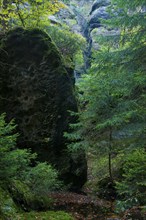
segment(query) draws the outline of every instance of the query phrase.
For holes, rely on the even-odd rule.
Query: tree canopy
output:
[[[17,26],[15,25],[26,27],[39,27],[43,26],[48,25],[49,21],[49,15],[51,15],[59,11],[61,7],[62,8],[66,6],[65,5],[57,0],[34,0],[36,1],[31,0],[27,1],[21,0],[12,1],[8,0],[3,0],[5,1],[1,1],[1,5],[0,18],[1,27],[3,30],[7,30],[11,28]]]

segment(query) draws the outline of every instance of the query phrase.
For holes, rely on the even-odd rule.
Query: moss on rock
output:
[[[73,217],[67,213],[66,213],[62,211],[56,211],[36,212],[25,212],[18,208],[11,197],[11,196],[8,191],[7,191],[0,187],[0,220],[32,220],[36,219],[43,220],[73,220]]]
[[[11,219],[9,220],[13,219],[14,220],[14,218],[19,211],[20,213],[20,211],[16,205],[8,192],[9,191],[7,191],[0,187],[0,220]]]
[[[18,216],[16,219],[17,220],[17,219],[22,220],[33,220],[37,219],[42,220],[73,220],[73,217],[67,213],[66,213],[62,211],[56,211],[58,212],[52,211],[48,211],[46,212],[32,212],[20,214]]]

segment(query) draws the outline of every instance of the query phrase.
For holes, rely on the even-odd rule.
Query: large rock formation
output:
[[[72,119],[71,118],[68,110],[77,111],[77,106],[74,95],[72,75],[69,76],[64,66],[60,55],[57,49],[48,35],[40,30],[36,29],[32,30],[26,30],[19,28],[9,32],[1,37],[0,60],[0,113],[6,112],[8,120],[15,118],[18,125],[18,131],[20,135],[18,139],[18,146],[22,148],[30,148],[38,154],[38,159],[41,161],[47,161],[54,165],[60,172],[60,176],[64,179],[65,183],[70,184],[74,188],[79,188],[86,182],[86,162],[84,153],[78,153],[72,157],[67,150],[65,140],[63,133],[68,130],[68,126]]]
[[[105,20],[109,18],[110,18],[108,11],[107,13],[107,8],[110,4],[110,1],[108,0],[95,0],[92,6],[90,13],[89,23],[89,27],[90,31],[91,31],[96,28],[98,28],[102,26],[101,23],[101,19],[105,19]]]
[[[90,21],[89,22],[89,26],[90,30],[93,30],[94,28],[98,28],[102,26],[101,23],[100,19],[105,19],[105,20],[109,18],[109,15],[106,10],[107,8],[106,6],[102,6],[100,7],[94,11],[93,12],[91,15]]]
[[[106,20],[110,18],[110,14],[106,11],[110,4],[110,0],[77,0],[70,0],[68,3],[66,8],[61,10],[57,15],[60,21],[65,22],[73,31],[79,33],[86,39],[87,45],[84,49],[83,53],[84,57],[84,64],[80,70],[81,71],[77,72],[77,76],[80,76],[80,74],[84,73],[91,67],[92,48],[97,49],[99,49],[99,45],[96,41],[96,34],[95,34],[91,32],[95,30],[100,29],[100,33],[102,31],[103,25],[101,21],[102,19]],[[99,34],[98,32],[97,35]]]
[[[99,7],[108,6],[110,4],[110,0],[95,0],[92,5],[92,7],[90,13],[91,14],[97,9],[101,8]]]

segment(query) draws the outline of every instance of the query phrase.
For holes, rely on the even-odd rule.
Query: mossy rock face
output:
[[[74,96],[72,76],[69,76],[65,68],[59,52],[49,36],[39,29],[25,30],[21,28],[18,28],[0,36],[0,43],[1,47],[0,52],[0,113],[6,112],[8,120],[15,118],[16,122],[18,125],[18,131],[20,135],[18,139],[18,146],[21,148],[30,148],[38,154],[38,159],[41,161],[47,161],[55,166],[60,172],[62,177],[66,183],[72,183],[72,187],[79,188],[86,182],[86,161],[83,153],[79,153],[75,160],[71,157],[67,151],[64,137],[63,136],[64,131],[67,131],[69,123],[74,119],[70,117],[68,110],[77,111],[77,104]],[[80,171],[78,175],[76,170]]]
[[[56,211],[49,211],[45,212],[33,212],[25,213],[18,215],[16,219],[23,220],[33,220],[37,219],[42,220],[74,220],[74,218],[70,215],[69,214],[62,211],[54,212]]]
[[[19,211],[20,213],[20,211],[17,207],[13,200],[8,192],[0,187],[0,220],[14,219],[14,218]]]

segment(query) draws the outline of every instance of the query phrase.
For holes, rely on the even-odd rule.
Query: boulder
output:
[[[0,53],[0,80],[0,113],[6,112],[8,121],[14,117],[18,127],[17,129],[19,133],[18,144],[17,144],[19,148],[31,148],[33,152],[37,152],[39,161],[46,161],[50,163],[59,170],[60,176],[65,182],[66,184],[70,184],[70,187],[80,189],[85,182],[87,177],[87,171],[85,155],[83,152],[78,152],[75,156],[71,156],[67,150],[66,141],[63,135],[69,128],[69,123],[70,123],[77,119],[70,116],[69,110],[73,111],[77,111],[77,105],[74,94],[73,83],[73,70],[68,74],[61,57],[56,47],[49,36],[44,32],[38,29],[25,30],[21,28],[18,28],[0,36],[0,42],[1,46]]]

